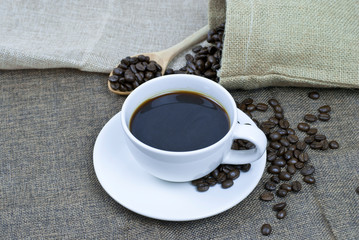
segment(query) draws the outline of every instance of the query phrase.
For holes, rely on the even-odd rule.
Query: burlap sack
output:
[[[220,69],[221,84],[230,89],[238,88],[247,89],[270,86],[302,86],[359,88],[359,2],[355,0],[327,1],[316,1],[306,0],[302,1],[290,0],[285,1],[275,0],[211,0],[209,4],[209,24],[213,28],[221,23],[226,22],[224,45],[221,71]]]

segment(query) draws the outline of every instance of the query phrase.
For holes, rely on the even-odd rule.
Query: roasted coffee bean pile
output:
[[[224,29],[225,25],[223,24],[215,29],[208,32],[207,39],[208,46],[201,46],[199,45],[192,48],[193,55],[189,53],[185,55],[186,65],[178,70],[174,70],[168,67],[165,72],[165,75],[182,73],[183,74],[192,74],[205,77],[219,83],[219,79],[216,72],[220,69],[220,62],[222,54],[224,33]]]
[[[118,90],[123,92],[127,91],[131,91],[137,87],[141,84],[154,78],[161,76],[162,67],[154,61],[150,60],[148,56],[140,55],[136,57],[127,57],[121,60],[120,64],[117,67],[113,69],[112,74],[108,79],[110,85],[113,90]]]

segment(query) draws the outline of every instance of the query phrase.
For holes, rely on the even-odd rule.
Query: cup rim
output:
[[[124,130],[126,135],[134,142],[138,145],[147,150],[159,154],[164,154],[172,156],[184,156],[196,154],[199,154],[206,151],[211,148],[216,148],[216,146],[220,145],[227,140],[230,136],[234,128],[237,121],[237,108],[234,100],[232,96],[224,87],[217,83],[216,83],[209,79],[200,76],[185,74],[174,74],[168,75],[161,76],[149,81],[142,84],[133,90],[127,97],[122,105],[121,124]],[[194,150],[186,151],[171,151],[159,149],[146,144],[142,142],[133,135],[130,130],[126,122],[124,111],[127,107],[132,98],[136,97],[137,93],[141,91],[149,85],[153,84],[153,81],[171,81],[168,79],[177,78],[181,77],[190,78],[195,79],[195,81],[203,81],[204,84],[208,84],[213,86],[217,88],[225,95],[230,99],[231,105],[231,111],[233,111],[233,119],[230,119],[230,127],[228,131],[221,139],[214,143],[206,147]],[[189,89],[190,92],[193,89]],[[162,93],[158,95],[162,95]]]

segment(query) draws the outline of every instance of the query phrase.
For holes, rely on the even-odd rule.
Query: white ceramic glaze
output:
[[[258,161],[251,163],[251,169],[247,172],[241,172],[239,177],[234,181],[234,185],[230,188],[226,189],[222,189],[220,185],[213,186],[206,192],[197,192],[194,186],[190,182],[178,183],[163,181],[151,175],[140,167],[133,157],[126,145],[125,136],[121,124],[121,112],[113,117],[103,128],[100,132],[95,142],[93,155],[94,169],[97,177],[101,185],[108,194],[117,202],[128,209],[139,214],[156,219],[171,221],[185,221],[201,219],[215,215],[227,210],[236,205],[249,195],[257,185],[261,178],[266,164],[266,152]],[[239,113],[244,115],[239,117],[245,122],[255,124],[243,113]]]
[[[125,134],[125,138],[130,151],[133,156],[144,169],[153,175],[164,180],[176,182],[181,182],[190,181],[201,177],[211,172],[221,163],[240,164],[251,163],[259,159],[265,152],[267,141],[263,132],[254,124],[250,124],[242,119],[238,118],[240,115],[233,98],[225,88],[218,84],[205,78],[193,75],[183,74],[175,74],[159,77],[152,81],[148,81],[137,88],[127,97],[122,107],[121,124]],[[230,128],[227,134],[219,141],[207,147],[198,150],[183,152],[165,151],[151,147],[143,143],[133,136],[129,129],[130,120],[133,113],[141,103],[149,99],[163,94],[180,90],[193,91],[204,95],[218,103],[226,110],[230,120]],[[230,149],[234,139],[242,139],[250,141],[257,147],[252,150],[235,151]]]

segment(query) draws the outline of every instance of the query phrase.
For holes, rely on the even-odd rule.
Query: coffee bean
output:
[[[274,148],[272,149],[277,149],[277,150],[282,146],[279,142],[275,141],[276,142],[270,142],[270,147]]]
[[[267,224],[263,224],[261,228],[261,231],[262,235],[267,236],[269,236],[271,233],[272,229],[271,225]]]
[[[356,192],[359,196],[359,185],[356,189]]]
[[[279,120],[284,118],[284,117],[283,113],[275,112],[274,117],[278,119]]]
[[[259,103],[256,105],[256,109],[259,111],[263,111],[261,112],[267,111],[268,107],[268,105],[264,103]]]
[[[286,171],[281,171],[278,175],[279,179],[285,181],[289,181],[291,179],[291,175]]]
[[[314,184],[315,182],[315,178],[313,176],[309,175],[308,176],[304,176],[303,181],[309,184]]]
[[[295,164],[289,164],[286,169],[288,173],[290,173],[292,175],[296,173],[296,169],[294,165]]]
[[[283,113],[283,110],[281,106],[279,105],[277,105],[273,107],[273,110],[277,113]]]
[[[289,140],[285,137],[284,137],[279,140],[280,144],[286,147],[289,147],[290,145],[290,144]]]
[[[339,147],[339,143],[338,142],[333,140],[334,141],[330,141],[329,144],[329,148],[334,149],[338,149]]]
[[[322,113],[318,114],[318,119],[321,121],[329,121],[330,119],[330,115],[327,113]]]
[[[293,144],[298,142],[299,140],[297,136],[295,135],[288,135],[287,138],[290,143],[294,143]]]
[[[271,167],[270,165],[267,169],[268,172],[272,174],[276,174],[280,173],[281,168],[277,166],[273,165]]]
[[[307,135],[304,139],[304,142],[308,144],[312,144],[310,143],[314,142],[314,136],[312,135],[308,136]]]
[[[275,124],[273,124],[275,123],[268,121],[266,121],[262,123],[261,126],[269,128],[273,128],[277,125]]]
[[[284,159],[280,158],[276,158],[273,162],[272,164],[280,167],[284,167],[286,165],[286,161]]]
[[[273,175],[270,179],[271,181],[278,184],[280,181],[281,180],[277,177],[279,176]]]
[[[200,185],[202,186],[197,186],[197,191],[202,192],[204,192],[208,190],[209,189],[209,185]]]
[[[227,174],[227,178],[230,179],[234,180],[238,178],[240,175],[240,171],[238,169],[234,169],[232,170],[228,173]]]
[[[279,120],[279,124],[280,128],[286,129],[289,128],[290,125],[288,121],[284,119],[280,119],[282,120]]]
[[[293,157],[294,158],[289,159],[287,162],[288,165],[294,165],[298,162],[297,158]]]
[[[321,141],[326,139],[326,136],[321,134],[316,134],[318,135],[314,135],[314,140],[317,141]]]
[[[304,176],[310,175],[314,173],[315,169],[314,166],[310,165],[305,166],[303,169],[301,169],[300,173]]]
[[[289,191],[287,191],[283,189],[279,189],[276,191],[276,195],[279,197],[286,197],[286,196],[288,192]]]
[[[308,93],[308,97],[314,100],[319,99],[320,95],[319,92],[315,91],[310,92]]]
[[[286,151],[287,151],[287,148],[283,146],[282,146],[278,149],[277,154],[277,156],[283,156]]]
[[[222,188],[226,189],[232,186],[233,184],[234,183],[232,179],[228,179],[224,181],[221,183]]]
[[[297,168],[295,169],[302,169],[304,167],[304,163],[302,162],[298,162],[293,165]]]
[[[291,159],[293,156],[293,151],[289,151],[289,150],[285,152],[283,156],[284,159],[287,160]]]
[[[246,105],[252,104],[254,101],[252,98],[247,98],[243,100],[242,103]]]
[[[287,131],[288,135],[296,135],[296,133],[294,129],[290,128],[288,128]]]
[[[277,156],[275,152],[270,152],[272,153],[268,153],[267,156],[267,161],[269,162],[273,162],[276,158]]]
[[[219,172],[217,178],[216,178],[218,183],[223,183],[227,178],[226,174],[223,172]]]
[[[315,135],[317,132],[318,131],[317,128],[310,128],[306,133],[309,135]]]
[[[281,135],[283,136],[286,135],[287,135],[287,130],[285,129],[280,128],[276,131]]]
[[[296,145],[295,144],[291,144],[288,148],[288,151],[295,151],[296,149]]]
[[[274,117],[271,117],[267,120],[275,124],[276,125],[280,124],[279,123],[279,120],[278,119]]]
[[[270,181],[268,181],[267,183],[266,181],[264,188],[269,191],[273,191],[276,190],[276,184],[274,182]]]
[[[260,200],[266,201],[270,201],[274,199],[274,194],[271,192],[265,192],[260,195]]]
[[[268,102],[269,105],[273,107],[277,106],[278,104],[279,106],[279,102],[275,99],[269,99]]]
[[[306,123],[299,123],[297,126],[298,130],[305,132],[307,132],[310,128],[310,126]]]
[[[292,181],[292,185],[291,188],[292,186],[292,191],[295,192],[299,192],[301,190],[302,186],[300,182],[298,181],[294,181],[293,183]]]
[[[217,180],[213,177],[211,176],[209,176],[205,178],[205,181],[210,185],[208,186],[213,186],[217,184]]]
[[[307,145],[304,141],[298,141],[296,144],[296,148],[301,151],[305,150],[305,149]]]
[[[272,141],[276,141],[280,140],[282,136],[276,131],[276,132],[271,133],[269,136],[269,137]]]
[[[300,154],[298,158],[299,161],[303,163],[307,162],[309,160],[309,156],[308,153],[304,152]]]
[[[329,147],[329,142],[326,140],[324,140],[322,141],[323,145],[321,149],[322,150],[327,150]]]
[[[282,219],[286,217],[286,210],[281,210],[279,211],[278,211],[276,215],[277,219]]]
[[[292,191],[292,186],[286,183],[284,183],[280,185],[280,189],[283,189],[287,191],[288,192]]]
[[[274,207],[272,209],[275,211],[280,211],[284,209],[287,205],[287,203],[285,202],[281,202],[272,206]]]
[[[198,45],[194,47],[193,46],[192,50],[194,53],[198,53],[202,48],[202,46]]]
[[[325,105],[318,108],[319,113],[329,113],[331,111],[331,107],[329,105]]]
[[[250,170],[251,166],[251,164],[242,164],[244,165],[240,165],[240,170],[244,172],[248,172]]]
[[[314,142],[310,144],[310,148],[315,149],[321,149],[323,147],[323,143],[321,142],[314,141]]]
[[[110,83],[111,88],[115,90],[118,90],[120,88],[120,84],[117,82],[114,82]]]
[[[307,114],[304,116],[304,120],[308,122],[313,122],[317,121],[318,118],[316,116],[312,114]]]

